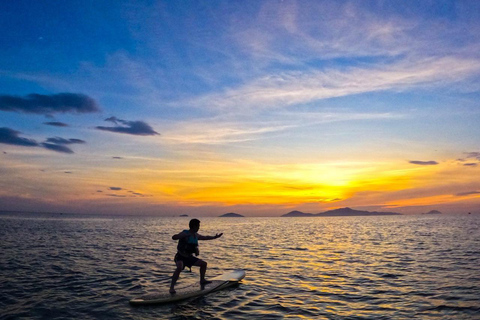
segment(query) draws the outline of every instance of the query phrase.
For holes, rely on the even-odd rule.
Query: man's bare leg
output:
[[[207,262],[206,262],[202,260],[199,260],[193,265],[201,267],[200,268],[200,283],[202,284],[206,284],[211,283],[211,281],[207,281],[205,278],[207,267]]]
[[[179,260],[176,263],[177,268],[172,276],[171,284],[169,292],[172,294],[176,293],[174,287],[178,279],[180,274],[183,269],[183,262]]]

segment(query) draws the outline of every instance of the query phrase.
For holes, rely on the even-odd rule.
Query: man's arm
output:
[[[189,236],[189,233],[185,231],[183,231],[179,233],[172,236],[172,240],[179,240],[185,238]]]
[[[198,238],[198,240],[211,240],[216,239],[222,236],[224,234],[222,233],[218,234],[214,235],[216,236],[203,236],[199,234],[197,234]]]

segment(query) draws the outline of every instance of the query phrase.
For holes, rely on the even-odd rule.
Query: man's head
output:
[[[189,228],[192,230],[198,231],[200,227],[200,220],[196,219],[191,219],[189,223]]]

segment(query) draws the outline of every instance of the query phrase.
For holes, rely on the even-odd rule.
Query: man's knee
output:
[[[181,261],[177,261],[176,265],[177,267],[176,271],[182,271],[184,267],[183,262]]]
[[[194,265],[202,268],[206,268],[207,266],[207,262],[202,260],[198,260]]]

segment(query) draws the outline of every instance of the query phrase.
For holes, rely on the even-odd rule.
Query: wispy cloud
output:
[[[352,3],[330,2],[320,1],[299,3],[294,1],[286,3],[264,2],[260,14],[247,18],[248,23],[236,22],[236,30],[242,30],[232,35],[250,54],[259,59],[272,59],[288,63],[293,63],[307,59],[328,59],[347,56],[351,57],[368,56],[397,55],[408,51],[413,46],[409,34],[421,25],[414,20],[400,19],[399,17],[376,14],[376,10],[367,10]],[[288,42],[288,46],[283,45]]]
[[[59,137],[55,137],[53,138],[49,138],[45,141],[48,143],[51,143],[60,145],[77,144],[84,144],[85,142],[84,140],[78,139],[67,139]]]
[[[422,161],[412,160],[414,161],[409,161],[409,163],[417,165],[429,166],[430,165],[438,165],[438,162],[436,161]]]
[[[167,142],[176,143],[207,144],[226,144],[236,142],[242,142],[263,139],[273,134],[277,133],[286,132],[300,128],[322,124],[337,122],[375,120],[398,119],[404,117],[400,114],[390,113],[366,113],[344,112],[287,112],[276,112],[274,119],[250,117],[244,118],[221,116],[215,118],[180,122],[168,129],[165,129],[163,141]]]
[[[409,56],[424,57],[430,55],[446,55],[464,51],[475,52],[475,48],[468,48],[471,38],[475,39],[478,32],[473,23],[471,28],[465,28],[464,25],[447,19],[434,19],[414,5],[402,8],[402,13],[397,10],[391,10],[393,6],[386,5],[381,2],[371,2],[367,5],[361,2],[330,1],[274,2],[263,2],[258,14],[247,16],[232,22],[234,27],[231,37],[237,41],[240,49],[261,61],[271,61],[295,64],[307,63],[313,61],[350,57],[349,63],[355,63],[354,58],[360,57],[390,57]],[[458,4],[450,11],[458,13],[470,9],[468,4]],[[444,6],[444,4],[433,4],[429,9],[434,11],[436,6]]]
[[[96,129],[104,131],[108,131],[118,133],[145,136],[152,135],[159,135],[159,133],[154,130],[151,126],[146,123],[142,121],[130,121],[119,119],[115,117],[111,117],[104,120],[114,123],[116,126],[113,127],[97,126]]]
[[[200,122],[190,122],[190,126],[186,127],[180,126],[165,134],[163,140],[167,142],[178,143],[201,144],[220,144],[236,142],[244,142],[258,139],[264,134],[286,130],[290,126],[281,126],[283,125],[258,127],[252,126],[229,123],[218,123],[214,126],[209,126],[208,124]]]
[[[185,102],[202,108],[249,113],[262,108],[277,109],[311,103],[325,99],[382,91],[402,91],[414,88],[441,87],[461,82],[480,73],[480,62],[477,48],[462,44],[459,38],[467,38],[476,32],[438,28],[437,21],[425,22],[422,16],[396,14],[392,12],[388,14],[380,4],[362,5],[353,3],[311,2],[301,3],[295,2],[263,2],[258,13],[232,22],[228,39],[234,39],[240,53],[231,53],[236,61],[242,61],[244,69],[251,70],[252,77],[242,79],[240,83]]]
[[[207,95],[191,101],[192,105],[205,106],[223,110],[244,110],[249,113],[254,108],[284,108],[289,106],[306,104],[325,99],[379,91],[399,91],[406,90],[414,86],[439,86],[463,80],[480,72],[480,60],[465,59],[452,57],[438,58],[412,62],[403,62],[392,65],[377,66],[370,68],[351,68],[347,70],[330,69],[321,71],[317,70],[305,72],[284,72],[258,79],[239,87],[226,90],[222,93]]]
[[[480,194],[480,191],[471,191],[467,192],[457,193],[456,196],[464,196],[475,195]]]
[[[480,161],[480,152],[468,152],[466,155],[467,158],[473,158]]]

